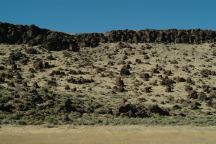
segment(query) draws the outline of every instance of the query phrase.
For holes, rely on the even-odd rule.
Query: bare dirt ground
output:
[[[169,126],[156,126],[158,127],[150,126],[129,126],[123,125],[125,126],[62,126],[55,128],[49,128],[41,126],[20,126],[22,127],[14,126],[2,126],[0,129],[0,143],[3,144],[65,144],[124,144],[160,144],[214,144],[216,140],[216,127],[203,127],[181,126],[177,126],[173,127]]]

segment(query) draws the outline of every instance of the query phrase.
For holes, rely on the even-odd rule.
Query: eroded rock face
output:
[[[11,44],[27,44],[32,46],[37,45],[41,45],[48,49],[49,50],[66,50],[79,51],[78,43],[76,41],[75,37],[71,35],[63,33],[58,32],[54,32],[46,29],[42,29],[34,25],[26,26],[28,25],[15,25],[7,23],[0,23],[0,43]]]
[[[167,30],[142,30],[138,31],[128,30],[117,30],[105,33],[106,34],[86,34],[78,35],[79,39],[82,39],[78,41],[83,41],[88,44],[84,46],[89,46],[93,47],[97,46],[100,42],[103,43],[109,42],[110,43],[122,42],[135,43],[156,43],[154,42],[161,43],[186,43],[191,44],[189,43],[194,43],[199,44],[197,43],[211,42],[215,42],[216,40],[216,33],[215,31],[196,29],[184,30],[171,29]]]
[[[83,34],[71,35],[64,33],[51,31],[46,29],[42,29],[34,25],[26,26],[28,25],[15,25],[7,23],[0,23],[0,43],[13,44],[19,44],[40,45],[45,46],[49,50],[71,50],[76,52],[79,51],[79,47],[97,47],[101,43],[114,43],[118,42],[139,43],[155,43],[153,42],[162,43],[189,43],[187,44],[194,43],[215,42],[216,40],[216,31],[196,29],[184,30],[171,29],[165,30],[149,30],[149,29],[137,31],[129,30],[117,30],[105,33],[89,33]]]

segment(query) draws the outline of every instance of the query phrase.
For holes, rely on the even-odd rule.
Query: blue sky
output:
[[[0,21],[18,24],[35,24],[41,27],[59,31],[80,33],[85,32],[104,32],[116,29],[132,29],[136,30],[149,28],[158,29],[176,28],[180,29],[199,28],[216,30],[216,0],[0,0],[1,4],[0,9]]]

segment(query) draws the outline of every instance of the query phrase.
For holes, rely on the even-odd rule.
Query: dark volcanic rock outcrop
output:
[[[196,29],[184,30],[171,29],[165,30],[151,30],[149,29],[137,31],[129,30],[117,30],[105,33],[89,33],[83,34],[71,35],[64,33],[51,31],[46,29],[42,29],[34,25],[26,26],[28,25],[15,25],[7,23],[0,23],[0,43],[13,44],[19,44],[40,45],[44,46],[49,50],[66,50],[64,49],[75,51],[79,51],[79,46],[86,47],[97,47],[101,43],[113,43],[117,42],[140,43],[186,43],[190,44],[194,43],[215,42],[216,40],[216,31]]]
[[[34,25],[26,26],[28,25],[15,25],[7,23],[0,23],[0,43],[11,44],[28,44],[33,46],[34,45],[41,45],[45,47],[49,50],[62,50],[66,49],[74,51],[78,51],[79,49],[78,44],[76,41],[75,37],[71,35],[59,32],[56,32],[45,29],[42,29]]]
[[[82,37],[81,41],[85,41],[90,39],[96,41],[97,43],[101,42],[104,43],[108,42],[113,43],[118,42],[139,43],[189,43],[187,44],[210,42],[215,42],[216,40],[216,33],[215,31],[196,29],[184,30],[170,29],[168,30],[142,30],[138,31],[128,30],[120,30],[108,32],[104,34],[88,34],[78,35],[78,37]],[[91,44],[90,44],[86,46],[90,46]],[[91,41],[87,41],[89,42],[91,43]],[[94,45],[95,47],[95,42]]]

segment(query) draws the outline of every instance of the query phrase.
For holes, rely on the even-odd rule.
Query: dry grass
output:
[[[208,75],[209,72],[216,72],[216,64],[213,47],[206,43],[202,44],[159,44],[155,43],[149,44],[128,44],[128,47],[119,47],[119,43],[107,43],[102,44],[95,48],[81,47],[80,52],[62,51],[53,51],[49,52],[41,47],[36,47],[39,54],[32,54],[26,53],[26,46],[22,45],[0,45],[0,50],[2,54],[0,57],[0,63],[6,67],[0,73],[8,73],[14,71],[13,78],[4,80],[0,85],[7,89],[16,92],[22,92],[21,89],[26,88],[26,91],[33,88],[35,81],[40,88],[48,88],[49,91],[54,92],[61,96],[68,94],[71,98],[78,99],[75,97],[82,97],[80,102],[86,101],[91,105],[94,101],[102,109],[96,110],[93,106],[89,108],[86,106],[90,113],[96,113],[96,111],[108,113],[111,111],[115,113],[123,102],[131,103],[133,106],[140,105],[146,107],[153,105],[157,105],[162,108],[170,110],[170,115],[174,116],[177,115],[185,116],[190,115],[194,116],[205,115],[211,116],[215,114],[216,100],[216,93],[211,97],[209,92],[204,92],[203,85],[210,85],[211,92],[215,92],[216,87],[215,83],[216,79],[216,74]],[[20,52],[26,55],[29,59],[27,64],[22,64],[21,60],[16,61],[17,66],[21,70],[12,70],[13,65],[7,63],[8,58],[12,51]],[[34,64],[40,59],[52,66],[42,69],[36,69],[33,75],[29,70],[30,68],[35,69]],[[17,81],[16,71],[23,77],[22,81],[26,81],[28,86],[24,86]],[[116,85],[116,80],[120,77],[123,82],[124,86],[120,87]],[[203,92],[208,99],[199,99],[197,95]],[[186,81],[173,83],[178,76]],[[194,90],[189,92],[185,90],[185,86],[190,86]],[[11,81],[15,83],[15,87],[10,86]],[[122,67],[126,69],[122,74],[121,72]],[[48,58],[51,54],[53,59]],[[46,105],[45,101],[41,104]],[[203,70],[204,74],[200,74]],[[162,83],[165,79],[165,84]],[[168,79],[168,85],[166,81]]]
[[[188,126],[172,127],[167,126],[163,127],[149,127],[137,125],[138,126],[63,126],[55,128],[48,128],[40,126],[29,126],[21,127],[7,126],[3,126],[0,130],[0,142],[3,144],[57,144],[61,143],[62,144],[87,144],[85,143],[92,144],[135,144],[133,143],[140,144],[183,144],[214,144],[216,140],[215,133],[216,135],[216,127],[192,127]]]

